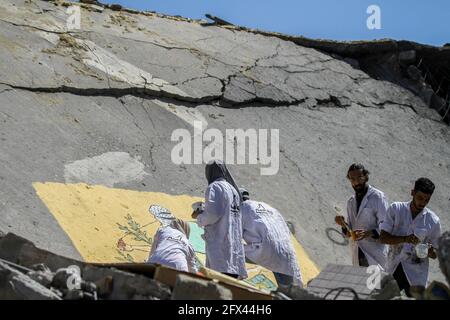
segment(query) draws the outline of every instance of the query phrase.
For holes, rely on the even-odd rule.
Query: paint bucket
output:
[[[415,251],[418,258],[423,259],[427,257],[428,255],[428,248],[429,250],[428,244],[422,243],[415,246]]]

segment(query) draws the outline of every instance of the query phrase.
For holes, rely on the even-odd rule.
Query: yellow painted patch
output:
[[[156,192],[145,192],[88,185],[81,183],[75,184],[49,183],[34,183],[33,185],[38,195],[56,219],[62,228],[66,232],[76,248],[85,261],[106,263],[127,261],[144,262],[148,257],[153,236],[160,224],[148,211],[150,204],[156,204],[168,209],[178,218],[190,221],[194,221],[190,216],[192,210],[191,205],[195,202],[205,200],[201,198],[184,195],[172,195]],[[305,251],[294,237],[292,237],[305,283],[319,274],[318,268],[310,259]],[[249,280],[258,279],[257,275],[262,274],[275,283],[272,273],[266,269],[256,265],[248,264]],[[204,254],[197,253],[198,259],[204,263]],[[264,287],[263,283],[258,287]]]

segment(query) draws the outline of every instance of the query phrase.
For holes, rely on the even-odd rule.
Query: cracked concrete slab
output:
[[[57,7],[52,11],[41,14],[53,17],[44,24],[38,18],[29,23],[34,27],[39,26],[40,31],[32,28],[19,27],[2,22],[11,33],[18,32],[34,39],[31,43],[36,48],[41,48],[41,52],[16,48],[15,56],[41,62],[37,66],[20,72],[17,79],[0,79],[1,83],[8,83],[17,87],[58,88],[63,84],[71,92],[87,87],[85,74],[94,85],[88,88],[131,89],[138,92],[143,86],[148,94],[175,97],[185,101],[200,102],[222,99],[231,105],[259,101],[272,102],[277,105],[294,103],[306,99],[327,100],[330,95],[347,98],[363,105],[375,107],[390,102],[413,105],[414,101],[410,92],[399,87],[397,91],[402,91],[403,101],[398,102],[396,93],[391,94],[383,88],[377,91],[378,83],[373,82],[369,91],[365,91],[366,98],[358,100],[359,95],[354,93],[354,89],[359,86],[358,80],[369,78],[365,73],[340,60],[336,59],[316,50],[299,46],[293,43],[270,37],[244,32],[237,33],[220,27],[204,28],[198,24],[181,21],[177,23],[163,18],[106,10],[101,13],[81,9],[85,24],[82,30],[70,34],[62,34],[57,44],[49,45],[47,36],[42,35],[46,27],[51,33],[54,29],[65,30],[61,20],[64,15]],[[3,74],[7,74],[14,68],[21,71],[26,64],[21,60],[15,65],[9,65]],[[5,5],[2,19],[12,13],[10,6]],[[41,77],[50,72],[49,65],[53,67],[55,78]],[[251,88],[250,82],[260,83],[257,90]],[[32,36],[38,32],[41,37],[36,39]],[[29,6],[22,2],[26,11]],[[27,79],[23,76],[32,73]],[[271,96],[270,92],[277,93]]]

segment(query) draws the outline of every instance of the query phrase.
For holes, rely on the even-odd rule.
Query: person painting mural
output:
[[[388,207],[388,202],[386,197],[383,192],[368,184],[369,176],[369,171],[361,164],[353,164],[348,168],[347,177],[351,185],[355,192],[350,198],[347,203],[347,223],[344,217],[339,215],[335,217],[335,222],[341,226],[345,235],[352,238],[351,244],[352,252],[352,261],[353,265],[366,267],[370,265],[377,265],[384,270],[387,256],[387,246],[379,241],[380,225],[384,220]]]
[[[266,204],[267,203],[250,200],[249,192],[243,188],[239,188],[244,201],[241,206],[243,233],[243,238],[247,244],[244,245],[246,257],[252,262],[264,267],[272,271],[277,282],[279,289],[287,289],[293,285],[303,287],[301,272],[297,262],[297,257],[293,246],[291,240],[289,228],[279,211]]]
[[[208,185],[205,194],[205,201],[204,210],[199,209],[192,213],[192,218],[197,219],[197,224],[204,229],[204,234],[206,257],[206,267],[213,269],[235,278],[240,279],[244,279],[248,277],[245,265],[245,260],[244,247],[242,241],[242,224],[240,208],[242,199],[236,184],[231,174],[228,170],[224,162],[217,160],[209,161],[205,168],[205,174]]]
[[[180,219],[175,219],[169,224],[159,228],[154,237],[151,249],[147,263],[152,263],[164,265],[173,268],[177,270],[195,273],[197,272],[195,251],[189,241],[190,228],[188,223]]]

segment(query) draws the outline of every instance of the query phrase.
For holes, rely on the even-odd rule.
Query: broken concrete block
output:
[[[416,66],[412,65],[409,65],[407,69],[407,73],[411,79],[415,80],[416,81],[421,81],[422,77],[422,73],[421,72]]]
[[[51,272],[50,268],[48,268],[45,264],[41,263],[37,264],[30,266],[30,270],[31,269],[35,271],[47,272]]]
[[[398,58],[399,62],[404,65],[409,65],[415,62],[416,60],[416,51],[414,50],[409,50],[407,51],[403,51],[399,53]]]
[[[420,98],[424,101],[426,105],[430,106],[432,97],[435,93],[434,92],[431,88],[425,87],[419,94]]]
[[[95,0],[79,0],[80,3],[89,4],[97,5],[101,5],[102,4]]]
[[[108,284],[110,289],[113,288],[109,295],[103,296],[108,299],[119,300],[133,299],[138,295],[146,297],[148,299],[155,298],[163,300],[165,299],[169,299],[171,294],[169,287],[159,282],[144,276],[123,271],[113,268],[102,268],[89,265],[83,268],[82,272],[84,280],[96,283],[98,283],[109,277],[112,281]]]
[[[48,271],[32,271],[26,274],[28,276],[35,281],[47,288],[51,288],[51,285],[53,280],[54,274]]]
[[[381,280],[381,289],[375,291],[371,293],[368,299],[372,300],[389,300],[394,298],[400,296],[400,289],[397,282],[393,277],[392,275],[385,275]]]
[[[430,108],[435,109],[439,114],[444,115],[444,114],[446,107],[446,101],[442,98],[436,94],[435,93],[431,96],[430,105],[429,103]]]
[[[377,269],[348,265],[328,264],[317,276],[308,283],[307,290],[317,295],[326,299],[345,300],[350,300],[357,299],[364,300],[369,299],[372,294],[382,293],[387,296],[397,294],[395,287],[391,282],[393,278],[384,272],[378,273]],[[375,279],[380,279],[380,288],[386,285],[385,292],[381,289],[376,289]],[[374,274],[381,276],[374,278]]]
[[[118,4],[112,4],[108,7],[112,10],[115,11],[120,11],[122,10],[122,6]]]
[[[50,300],[60,300],[61,298],[53,292],[24,274],[2,262],[0,262],[0,300]]]
[[[285,295],[294,300],[323,300],[321,297],[309,291],[298,286],[289,286],[288,288],[282,289],[279,288],[280,292]]]
[[[113,277],[111,276],[107,276],[105,277],[100,279],[95,282],[95,284],[97,288],[97,293],[100,298],[104,298],[110,296],[113,290]]]
[[[232,292],[228,289],[212,281],[203,280],[194,278],[183,274],[178,274],[175,286],[173,290],[171,299],[174,300],[232,300]]]
[[[75,265],[82,267],[83,263],[79,261],[61,256],[38,248],[30,241],[12,233],[8,233],[7,235],[0,239],[0,258],[16,263],[29,268],[34,265],[42,263],[49,267],[52,270],[56,270],[60,268],[64,268],[68,266]]]
[[[448,231],[444,233],[440,236],[439,243],[439,247],[437,251],[440,269],[446,278],[448,284],[450,285],[450,232]]]

